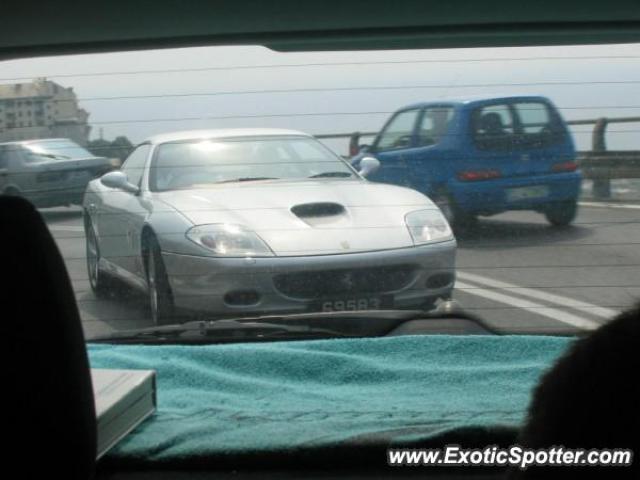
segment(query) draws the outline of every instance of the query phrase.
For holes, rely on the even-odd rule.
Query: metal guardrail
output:
[[[596,180],[619,179],[640,179],[640,151],[605,151],[599,152],[587,151],[578,153],[578,162],[585,178]]]
[[[581,125],[594,125],[592,136],[592,150],[578,152],[578,162],[585,178],[593,180],[592,194],[594,198],[603,199],[611,198],[611,179],[640,179],[640,151],[608,151],[606,147],[606,129],[609,124],[618,123],[631,123],[640,122],[640,117],[635,117],[623,117],[568,120],[567,124],[572,126]],[[319,139],[332,139],[349,138],[349,154],[356,153],[361,137],[374,137],[378,132],[354,132],[352,133],[322,134],[314,136]]]

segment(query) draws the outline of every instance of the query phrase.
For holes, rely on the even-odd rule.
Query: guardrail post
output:
[[[595,124],[592,135],[592,151],[597,152],[601,152],[606,151],[606,145],[605,134],[608,123],[608,119],[603,117],[598,119]],[[592,191],[593,197],[597,199],[611,199],[611,183],[609,178],[598,178],[593,180]]]
[[[355,132],[350,136],[349,147],[349,151],[348,153],[351,158],[359,153],[359,145],[361,134],[360,132]]]

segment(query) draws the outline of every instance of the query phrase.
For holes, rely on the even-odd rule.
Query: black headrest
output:
[[[49,478],[86,479],[91,477],[95,466],[96,444],[95,408],[88,359],[79,315],[72,288],[63,259],[41,216],[29,202],[21,198],[0,196],[0,267],[4,279],[0,301],[3,314],[1,340],[4,357],[2,368],[9,374],[2,393],[6,405],[2,412],[9,421],[3,422],[2,434],[5,441],[3,453],[5,471],[16,471],[20,478]]]
[[[640,451],[640,383],[637,379],[640,368],[640,356],[637,351],[640,344],[640,305],[621,313],[614,319],[574,343],[571,347],[542,378],[533,393],[526,422],[518,439],[519,446],[536,449],[558,446],[575,449],[606,449],[621,448],[633,451],[633,464],[629,467],[596,466],[580,467],[533,467],[523,471],[513,469],[510,479],[560,479],[577,478],[582,480],[597,479],[640,479],[640,465],[636,457]]]
[[[489,112],[482,115],[481,119],[481,123],[480,128],[486,133],[501,133],[503,130],[503,125],[502,120],[499,114],[494,112]]]

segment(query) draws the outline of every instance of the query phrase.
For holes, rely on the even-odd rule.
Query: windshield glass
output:
[[[162,191],[189,188],[237,180],[266,179],[301,179],[326,175],[343,178],[354,177],[354,172],[346,163],[314,139],[297,138],[290,138],[231,140],[199,140],[186,142],[161,144],[158,148],[151,166],[149,183],[151,191]]]
[[[282,53],[258,46],[198,47],[8,60],[0,63],[0,192],[26,197],[40,210],[65,259],[88,340],[134,330],[225,319],[258,319],[270,315],[296,323],[297,328],[266,327],[261,331],[232,322],[211,329],[205,340],[242,340],[331,336],[383,335],[399,323],[397,313],[385,317],[385,311],[433,313],[456,306],[503,333],[573,333],[593,330],[635,302],[640,294],[640,245],[639,112],[640,47],[635,44],[524,47]],[[357,319],[327,319],[340,313],[356,312]],[[62,160],[94,157],[80,166]]]
[[[2,236],[9,241],[1,267],[10,286],[9,306],[40,307],[40,315],[5,315],[6,330],[21,339],[8,350],[18,366],[28,354],[36,368],[53,357],[65,364],[84,358],[71,342],[83,340],[65,315],[43,310],[60,305],[73,321],[76,299],[91,369],[129,371],[100,390],[107,398],[131,381],[132,390],[96,424],[104,447],[121,438],[100,467],[97,478],[115,478],[119,467],[134,475],[173,469],[256,473],[253,460],[275,472],[313,460],[323,475],[336,457],[366,462],[369,448],[386,467],[383,445],[501,445],[515,442],[537,383],[578,337],[599,330],[634,340],[624,329],[609,331],[610,321],[640,300],[640,44],[284,53],[257,46],[183,48],[0,61],[0,193],[26,199],[40,212],[22,225],[9,207]],[[576,377],[561,369],[560,383],[573,393],[559,412],[591,412],[584,402],[595,390],[591,369],[620,382],[591,399],[606,414],[616,387],[633,413],[635,382],[624,376],[626,360],[604,340],[593,363],[577,349],[587,373]],[[59,386],[59,398],[42,415],[62,413],[72,391],[56,369],[38,379],[16,370],[21,385]],[[130,371],[149,371],[143,395]],[[625,427],[638,416],[620,415],[615,424]],[[58,248],[37,248],[52,237]],[[41,216],[51,236],[36,222]],[[2,198],[10,208],[19,200]],[[60,344],[48,336],[60,332]]]
[[[27,149],[35,155],[45,156],[50,158],[61,159],[84,159],[93,157],[94,155],[85,149],[73,142],[68,140],[46,140],[39,142],[32,142],[25,144],[26,149]]]

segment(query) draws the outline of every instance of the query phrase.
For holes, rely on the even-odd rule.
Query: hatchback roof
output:
[[[534,101],[549,101],[548,98],[540,95],[532,95],[528,94],[524,95],[505,95],[481,94],[451,98],[445,98],[429,101],[419,102],[405,106],[401,110],[425,107],[435,105],[468,105],[485,103],[497,101],[511,101],[515,100]]]

